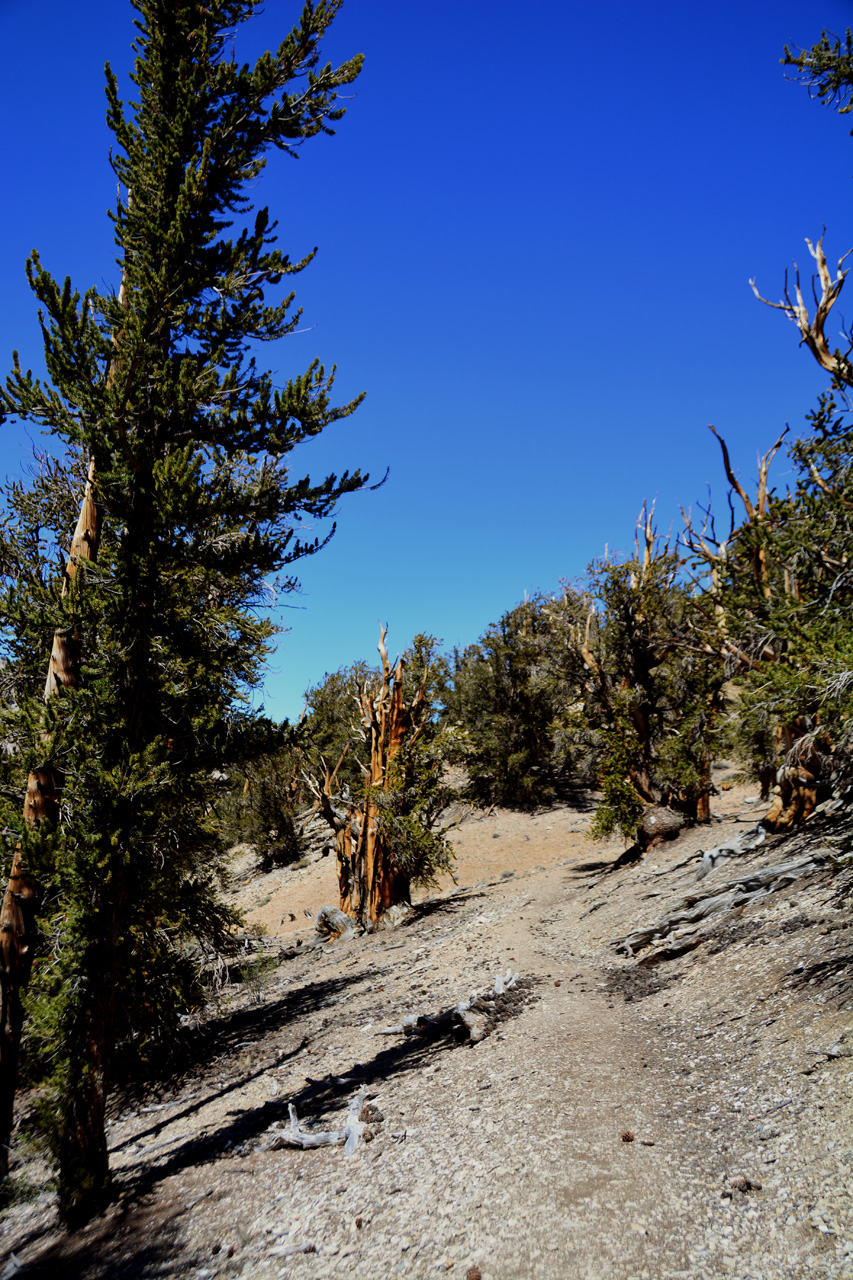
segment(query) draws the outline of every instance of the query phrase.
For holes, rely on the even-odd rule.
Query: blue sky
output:
[[[283,615],[289,629],[271,663],[264,699],[272,715],[298,715],[304,689],[344,663],[373,656],[379,618],[390,623],[389,644],[402,649],[416,631],[431,631],[450,645],[468,643],[524,595],[577,576],[605,546],[628,549],[642,499],[656,499],[662,528],[689,502],[726,492],[710,422],[725,436],[744,479],[787,421],[797,433],[825,380],[784,317],[759,306],[747,285],[754,275],[766,296],[779,297],[786,265],[809,260],[803,237],[825,234],[831,260],[852,245],[850,120],[825,109],[787,79],[778,61],[784,44],[811,45],[822,31],[853,25],[853,3],[803,0],[589,5],[563,2],[348,0],[327,42],[330,61],[363,51],[366,65],[336,137],[315,140],[296,162],[273,156],[255,195],[279,219],[281,243],[293,258],[318,244],[318,259],[296,282],[306,330],[262,354],[282,380],[316,357],[338,365],[340,398],[367,391],[359,412],[305,447],[294,463],[299,474],[358,467],[391,475],[384,488],[342,502],[334,542],[300,567],[303,589]],[[117,279],[107,206],[115,199],[104,116],[103,63],[109,58],[126,91],[133,13],[121,0],[1,1],[0,162],[4,193],[0,214],[0,362],[19,347],[25,365],[40,366],[39,332],[22,264],[34,246],[49,269],[81,288]],[[275,44],[297,14],[289,0],[272,0],[243,36],[244,56]],[[0,434],[0,473],[17,473],[31,446],[22,430],[7,425]],[[784,485],[784,458],[773,474]]]

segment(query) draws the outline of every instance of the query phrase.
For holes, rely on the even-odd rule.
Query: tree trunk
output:
[[[28,983],[36,938],[36,916],[39,900],[38,884],[25,863],[20,842],[14,853],[9,880],[0,909],[0,1179],[8,1174],[8,1158],[14,1115],[14,1105],[21,1034],[24,1018],[20,993]],[[91,461],[80,512],[72,540],[61,595],[66,595],[79,561],[96,559],[99,530],[99,514],[93,495],[94,465]],[[31,827],[44,820],[58,822],[62,778],[49,760],[29,774],[23,809],[24,821]],[[75,628],[58,628],[54,635],[44,692],[45,703],[62,688],[76,686],[79,672],[80,638]]]
[[[411,884],[409,875],[398,865],[388,836],[383,829],[381,797],[392,789],[393,763],[404,749],[411,747],[420,736],[424,714],[424,683],[408,706],[403,699],[402,658],[392,671],[385,646],[386,629],[382,629],[378,648],[382,661],[382,673],[374,684],[365,683],[359,688],[358,702],[361,712],[362,731],[370,749],[370,765],[365,776],[365,798],[361,803],[348,805],[345,817],[331,804],[332,785],[343,757],[332,775],[327,771],[322,789],[310,782],[322,815],[335,831],[341,910],[356,919],[367,929],[376,929],[390,906],[410,900]]]
[[[62,1221],[71,1232],[83,1226],[96,1214],[103,1211],[109,1201],[111,1184],[106,1133],[106,1107],[109,1085],[109,1060],[114,1034],[115,1011],[114,1007],[115,965],[110,940],[96,944],[96,950],[105,952],[100,959],[100,979],[96,988],[85,993],[85,1013],[76,1015],[77,1024],[72,1042],[73,1061],[69,1067],[74,1076],[72,1084],[61,1100],[64,1115],[59,1148],[59,1210]]]

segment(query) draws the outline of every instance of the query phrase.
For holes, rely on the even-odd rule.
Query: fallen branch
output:
[[[689,937],[697,932],[701,923],[710,917],[727,913],[758,897],[778,890],[824,862],[823,855],[808,855],[797,860],[777,866],[749,872],[712,888],[687,894],[677,903],[672,913],[659,922],[639,929],[613,943],[619,951],[632,956],[654,942],[665,940],[670,947],[676,940]]]
[[[701,851],[702,863],[696,878],[701,880],[713,871],[719,862],[728,857],[738,856],[758,848],[766,838],[766,830],[760,825],[753,831],[745,832],[735,839],[709,850]]]
[[[303,1149],[316,1148],[329,1145],[344,1145],[344,1156],[350,1156],[355,1152],[365,1126],[359,1117],[364,1105],[365,1090],[367,1086],[363,1085],[349,1104],[344,1129],[311,1133],[302,1129],[299,1124],[296,1110],[293,1104],[289,1104],[290,1125],[288,1130],[277,1131],[271,1142],[260,1149],[264,1151],[272,1151],[287,1147],[297,1147]]]
[[[377,1035],[407,1035],[416,1034],[437,1036],[449,1033],[454,1034],[460,1042],[477,1043],[487,1036],[498,1019],[495,1015],[503,1011],[495,1003],[517,984],[520,975],[508,969],[505,975],[499,975],[495,978],[492,990],[473,997],[437,1014],[415,1014],[407,1016],[399,1023],[376,1032]]]

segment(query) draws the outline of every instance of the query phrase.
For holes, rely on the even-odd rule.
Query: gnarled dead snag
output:
[[[709,428],[717,439],[721,447],[725,472],[729,483],[743,503],[748,522],[756,535],[753,550],[753,570],[755,581],[765,598],[769,600],[772,594],[766,562],[766,553],[759,536],[760,527],[766,519],[771,492],[768,488],[769,466],[788,432],[787,426],[769,451],[758,459],[759,479],[756,500],[752,501],[733,471],[726,443],[712,424]]]
[[[360,714],[360,732],[369,752],[369,765],[364,766],[364,796],[357,802],[348,800],[345,813],[332,803],[332,786],[342,759],[332,775],[326,766],[326,779],[322,788],[306,777],[315,795],[321,813],[336,834],[341,910],[355,918],[367,929],[376,929],[387,911],[396,904],[410,901],[410,875],[399,865],[388,834],[383,825],[383,797],[388,795],[395,783],[394,767],[401,753],[409,751],[421,736],[428,714],[425,699],[426,672],[412,700],[408,704],[403,697],[403,661],[401,657],[392,669],[385,644],[388,627],[383,627],[378,646],[383,669],[375,680],[366,680],[357,687],[356,701]]]
[[[777,303],[771,302],[759,293],[754,278],[749,282],[757,298],[766,305],[782,311],[799,329],[802,343],[806,345],[822,368],[843,384],[853,387],[853,364],[849,358],[853,349],[853,339],[848,332],[846,336],[849,344],[844,352],[839,349],[831,351],[824,332],[827,319],[842,290],[849,268],[841,269],[851,250],[838,260],[836,278],[832,277],[823,248],[823,233],[815,246],[807,237],[806,243],[816,264],[821,290],[820,298],[812,276],[812,290],[815,303],[815,315],[811,319],[801,291],[799,270],[795,262],[795,298],[791,298],[786,270],[783,300]]]
[[[20,1039],[23,1021],[20,993],[29,980],[36,935],[35,920],[39,897],[38,885],[25,863],[20,842],[14,853],[9,880],[0,909],[0,1179],[8,1172],[8,1150],[12,1129]],[[91,461],[82,504],[65,569],[62,592],[65,597],[80,561],[96,559],[100,517],[93,495],[94,463]],[[31,826],[45,819],[55,822],[58,818],[61,781],[52,764],[47,761],[29,774],[23,809],[24,821]],[[62,688],[75,687],[78,679],[80,638],[75,628],[58,628],[54,635],[44,692],[45,703]]]

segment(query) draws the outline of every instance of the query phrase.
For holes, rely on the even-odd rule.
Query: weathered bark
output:
[[[0,1179],[8,1173],[8,1153],[13,1123],[20,1040],[23,1023],[23,1011],[20,994],[29,979],[36,937],[36,916],[39,899],[38,884],[26,865],[20,843],[14,853],[9,880],[0,909]],[[61,593],[66,595],[80,561],[96,559],[99,533],[99,514],[93,493],[94,465],[91,461],[80,512],[72,540]],[[58,822],[62,778],[49,760],[29,774],[23,809],[24,820],[30,827],[44,820]],[[75,628],[58,628],[54,635],[44,692],[45,703],[62,689],[76,686],[79,672],[80,638]]]
[[[767,829],[776,832],[788,830],[811,815],[817,803],[817,778],[810,770],[802,766],[783,766],[777,772],[777,783],[774,788],[770,807],[762,820]]]
[[[364,800],[348,803],[345,813],[333,805],[331,799],[334,780],[344,756],[332,774],[327,770],[322,788],[303,774],[314,792],[320,812],[335,832],[341,909],[368,929],[376,929],[391,906],[410,901],[411,879],[398,864],[382,823],[382,794],[391,791],[395,761],[402,751],[414,745],[421,733],[425,709],[423,682],[409,705],[403,699],[403,663],[401,658],[392,670],[385,645],[386,628],[382,628],[378,647],[383,670],[375,683],[366,682],[359,688],[357,697],[364,740],[369,749],[369,764],[366,768]]]
[[[829,269],[823,247],[823,234],[815,245],[806,238],[809,251],[816,264],[821,287],[821,295],[818,300],[813,277],[812,285],[816,302],[815,316],[811,318],[801,290],[799,270],[795,265],[794,298],[790,292],[786,270],[783,300],[777,303],[770,302],[759,293],[754,280],[749,281],[756,297],[770,307],[783,311],[799,328],[802,343],[807,346],[821,367],[842,383],[853,387],[853,364],[850,359],[851,346],[844,352],[830,349],[825,334],[825,326],[830,312],[841,292],[849,269],[841,269],[850,252],[839,259],[834,280]]]
[[[705,930],[708,919],[727,914],[760,895],[779,890],[813,869],[820,866],[824,860],[823,854],[815,853],[776,866],[744,873],[740,876],[713,886],[705,886],[686,895],[677,903],[667,916],[653,924],[639,928],[628,935],[613,942],[618,950],[632,956],[654,942],[666,940],[667,945],[698,936],[700,929]]]
[[[776,774],[770,808],[763,818],[763,824],[768,830],[777,831],[788,830],[809,817],[818,803],[818,790],[824,769],[824,757],[819,745],[828,746],[828,740],[808,731],[806,723],[800,719],[781,727],[779,738],[786,751],[782,764]]]
[[[772,593],[766,559],[766,552],[760,536],[761,528],[767,518],[770,493],[768,484],[769,466],[790,428],[786,427],[770,450],[759,459],[759,478],[756,501],[752,501],[733,471],[726,443],[713,426],[709,427],[721,446],[725,472],[730,485],[738,494],[744,506],[748,522],[756,534],[753,552],[753,572],[756,585],[767,600],[771,599]]]
[[[362,1086],[348,1106],[345,1124],[342,1129],[322,1132],[304,1130],[300,1127],[296,1110],[293,1104],[289,1104],[289,1112],[290,1124],[288,1129],[277,1131],[270,1142],[260,1149],[264,1151],[273,1151],[286,1147],[297,1147],[304,1150],[333,1145],[344,1145],[344,1156],[352,1156],[358,1147],[366,1123],[360,1118],[365,1105],[365,1086]],[[302,1252],[303,1246],[292,1247],[291,1253]]]
[[[642,818],[639,832],[641,843],[644,848],[651,848],[667,840],[676,838],[682,832],[687,820],[684,814],[678,811],[658,806],[652,806],[645,811]]]

